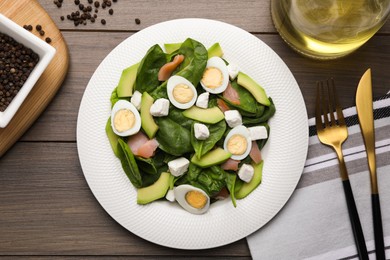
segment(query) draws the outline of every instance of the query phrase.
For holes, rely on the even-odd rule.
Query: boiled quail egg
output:
[[[217,94],[221,93],[226,90],[229,82],[229,75],[227,67],[224,61],[219,57],[211,57],[207,62],[206,68],[204,72],[201,80],[201,84],[204,89],[209,92],[213,94]]]
[[[118,100],[114,105],[112,109],[111,116],[111,125],[114,133],[120,136],[128,136],[136,134],[140,130],[141,126],[141,120],[140,115],[138,111],[134,105],[128,101],[124,100]]]
[[[167,91],[168,97],[171,103],[176,107],[180,109],[187,109],[191,107],[195,104],[197,97],[197,92],[193,84],[185,78],[180,76],[174,75],[176,76],[172,76],[168,79],[167,86]]]
[[[201,214],[205,213],[208,209],[210,204],[210,199],[208,195],[203,190],[188,184],[184,184],[178,186],[174,188],[174,193],[176,200],[179,204],[182,207],[189,212],[193,214]]]
[[[231,159],[237,160],[241,160],[248,156],[250,152],[252,147],[252,143],[249,130],[244,126],[243,125],[239,125],[239,126],[234,127],[227,135],[224,141],[224,150],[231,153],[232,154]]]

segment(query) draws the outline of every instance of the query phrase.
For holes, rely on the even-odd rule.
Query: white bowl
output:
[[[39,57],[39,61],[34,68],[26,81],[17,94],[13,99],[4,112],[0,112],[0,128],[5,128],[17,111],[29,93],[56,53],[56,49],[30,32],[25,29],[6,17],[0,14],[0,32],[9,36],[16,40],[16,41],[33,50]]]

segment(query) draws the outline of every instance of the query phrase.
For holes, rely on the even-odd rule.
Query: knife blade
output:
[[[377,180],[375,146],[375,137],[374,124],[373,109],[372,90],[371,69],[369,68],[362,76],[358,85],[356,95],[356,107],[360,126],[366,150],[370,175],[371,185],[371,191],[373,215],[374,230],[376,254],[377,259],[385,259],[385,251],[384,246],[382,222],[378,189]]]

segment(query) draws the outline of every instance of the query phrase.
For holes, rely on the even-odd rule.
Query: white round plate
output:
[[[187,249],[203,249],[225,245],[243,238],[259,229],[275,216],[288,200],[295,188],[302,172],[307,152],[308,142],[308,131],[307,114],[302,95],[296,81],[288,68],[275,52],[259,39],[244,30],[228,24],[216,21],[203,19],[179,19],[165,22],[151,26],[131,36],[116,47],[101,63],[90,80],[82,99],[77,122],[77,144],[80,161],[85,177],[94,195],[105,210],[120,224],[131,232],[146,240],[168,247]],[[114,156],[105,132],[105,126],[110,113],[110,97],[112,90],[116,87],[123,69],[141,60],[149,48],[155,44],[183,42],[188,36],[204,44],[207,48],[216,42],[220,43],[227,61],[237,64],[241,70],[255,79],[274,100],[277,112],[270,121],[271,133],[267,144],[262,151],[264,161],[263,178],[261,185],[245,199],[238,200],[236,209],[229,199],[212,204],[208,212],[202,215],[190,214],[175,203],[164,201],[154,202],[144,206],[136,204],[136,190],[130,182],[121,167],[120,161]]]

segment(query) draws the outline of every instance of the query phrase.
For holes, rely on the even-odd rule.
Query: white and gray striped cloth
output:
[[[320,143],[316,135],[314,117],[309,122],[309,145],[308,154],[302,176],[293,195],[283,209],[266,225],[258,231],[251,235],[247,239],[253,259],[358,259],[342,184],[339,174],[338,162],[336,155],[332,149]],[[375,254],[371,199],[370,181],[365,149],[356,113],[356,108],[352,107],[343,110],[348,127],[349,137],[343,145],[343,151],[350,180],[365,238],[370,259],[375,259]],[[390,259],[390,94],[389,94],[374,101],[374,110],[376,146],[376,156],[378,180],[386,254],[386,259]]]

